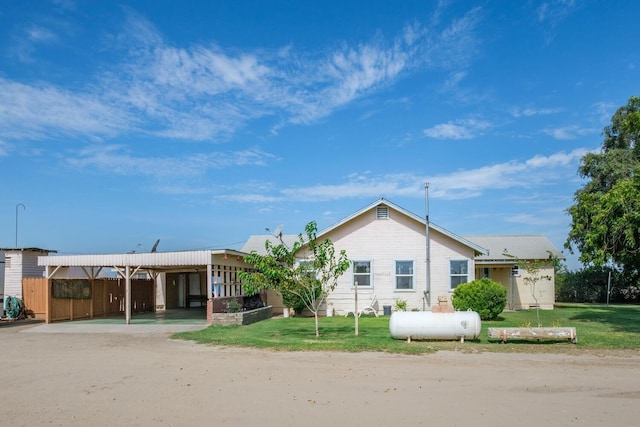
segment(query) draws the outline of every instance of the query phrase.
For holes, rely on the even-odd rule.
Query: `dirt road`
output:
[[[291,353],[232,348],[219,348],[168,339],[169,333],[133,334],[46,333],[30,331],[31,327],[0,327],[2,343],[0,424],[4,426],[193,426],[197,425],[270,426],[435,426],[640,426],[640,356],[632,354],[586,355],[575,356],[551,354],[464,354],[449,352],[418,356],[365,353]]]

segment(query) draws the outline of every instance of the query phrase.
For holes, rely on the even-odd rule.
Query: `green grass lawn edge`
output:
[[[470,352],[538,352],[577,353],[585,351],[635,350],[640,349],[640,306],[626,305],[558,304],[554,310],[540,310],[540,319],[543,327],[576,327],[578,343],[573,345],[567,341],[510,341],[505,344],[487,340],[487,329],[491,327],[537,327],[536,310],[503,312],[496,320],[482,321],[482,331],[478,339],[464,341],[411,341],[392,339],[389,330],[389,316],[364,316],[359,319],[359,336],[354,335],[354,317],[320,317],[320,337],[315,337],[314,318],[286,318],[278,317],[245,326],[210,326],[202,330],[174,334],[172,338],[190,340],[210,345],[247,347],[286,351],[385,352],[389,353],[418,354],[430,353],[441,350],[452,350]]]

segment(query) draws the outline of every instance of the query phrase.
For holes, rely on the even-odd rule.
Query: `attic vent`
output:
[[[387,206],[377,206],[376,209],[376,219],[389,219],[389,210]]]

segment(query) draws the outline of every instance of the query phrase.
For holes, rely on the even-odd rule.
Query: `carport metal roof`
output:
[[[89,278],[94,278],[103,267],[114,268],[126,281],[126,306],[125,315],[126,323],[130,324],[131,312],[131,280],[135,274],[141,271],[149,272],[155,279],[158,273],[174,271],[183,271],[187,269],[207,269],[207,295],[210,300],[212,296],[212,267],[214,263],[214,258],[219,258],[218,264],[225,264],[224,260],[230,257],[241,258],[248,254],[239,251],[224,249],[222,250],[208,250],[140,253],[106,254],[64,255],[38,256],[38,265],[45,266],[47,278],[52,278],[59,269],[65,267],[77,267],[82,268]]]

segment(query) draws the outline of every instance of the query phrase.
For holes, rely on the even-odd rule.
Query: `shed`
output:
[[[45,267],[38,265],[38,257],[47,255],[51,253],[56,253],[55,250],[36,248],[0,248],[0,252],[4,255],[4,290],[0,289],[0,295],[22,298],[22,278],[35,278],[44,276]]]

